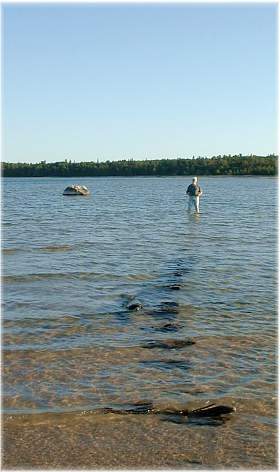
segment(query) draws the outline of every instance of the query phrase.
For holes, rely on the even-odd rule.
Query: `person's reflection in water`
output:
[[[188,213],[187,216],[188,216],[188,220],[189,222],[193,221],[195,223],[200,223],[201,219],[200,220],[201,214],[199,213]]]

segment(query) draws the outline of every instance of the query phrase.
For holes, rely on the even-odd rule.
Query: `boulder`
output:
[[[89,195],[90,193],[87,187],[86,186],[76,185],[67,186],[63,193],[63,195],[81,195],[86,196],[84,195]]]

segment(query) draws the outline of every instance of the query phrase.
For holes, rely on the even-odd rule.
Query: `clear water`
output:
[[[168,178],[59,178],[3,179],[2,247],[3,305],[3,407],[8,414],[92,411],[99,408],[147,399],[159,404],[201,405],[210,400],[244,405],[260,414],[258,421],[267,425],[275,422],[272,404],[276,394],[276,242],[277,182],[275,178],[253,177],[204,177],[200,182],[204,192],[200,215],[188,214],[185,193],[190,178],[172,177]],[[146,345],[153,341],[185,340],[191,338],[197,342],[193,345],[171,349],[160,347],[148,349]],[[62,197],[63,188],[72,183],[87,185],[91,192],[89,197]],[[129,311],[126,306],[136,298],[144,307],[139,311]],[[171,285],[179,285],[180,290],[172,290]]]

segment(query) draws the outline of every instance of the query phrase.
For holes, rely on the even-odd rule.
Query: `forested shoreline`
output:
[[[210,158],[201,157],[186,159],[182,159],[132,160],[125,160],[97,162],[77,162],[69,160],[47,163],[45,160],[38,163],[14,163],[2,162],[2,177],[76,177],[121,176],[171,176],[196,175],[200,176],[223,175],[252,175],[273,176],[277,174],[277,168],[278,156],[274,155],[260,156],[253,155],[247,156],[240,155],[234,155],[214,156]]]

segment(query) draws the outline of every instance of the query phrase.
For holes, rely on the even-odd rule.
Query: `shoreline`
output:
[[[118,468],[137,469],[219,469],[223,468],[256,469],[277,469],[277,428],[262,422],[262,409],[257,403],[252,410],[247,402],[241,402],[237,414],[220,425],[208,423],[193,423],[185,419],[179,421],[174,418],[154,415],[106,414],[96,413],[92,414],[74,413],[15,415],[3,414],[2,469],[8,469],[114,469]],[[248,423],[252,434],[244,433]]]
[[[110,178],[127,178],[125,179],[134,178],[191,178],[194,174],[182,175],[162,175],[158,174],[158,175],[110,175],[97,176],[95,175],[89,176],[78,176],[73,175],[67,176],[55,176],[57,175],[49,176],[2,176],[2,179],[13,179],[17,178],[22,179],[47,179],[51,178],[66,179],[70,179],[74,178],[81,179],[97,178],[95,179]],[[217,175],[198,175],[198,179],[205,178],[221,178],[225,177],[234,178],[238,177],[239,178],[245,178],[249,177],[256,178],[278,178],[278,174],[270,175],[262,174],[264,175],[248,174],[237,175],[223,174]]]

